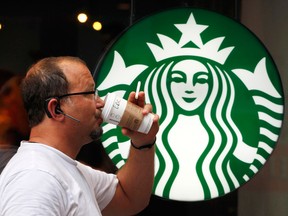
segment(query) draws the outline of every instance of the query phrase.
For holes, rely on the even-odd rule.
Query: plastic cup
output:
[[[128,128],[132,130],[147,134],[149,132],[153,122],[154,115],[150,113],[144,116],[142,113],[143,108],[140,107],[120,97],[119,97],[114,93],[108,93],[104,100],[105,101],[105,105],[102,110],[102,115],[103,121],[109,123],[123,127]]]

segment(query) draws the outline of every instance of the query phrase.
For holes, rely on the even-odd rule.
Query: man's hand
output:
[[[153,114],[154,116],[153,122],[150,131],[146,134],[145,134],[125,128],[122,128],[122,131],[123,135],[130,137],[131,140],[135,146],[140,147],[144,145],[146,145],[154,143],[156,139],[156,135],[159,129],[159,117],[157,114]],[[143,108],[143,112],[142,110],[143,115],[147,115],[148,113],[152,113],[152,105],[150,104],[146,104],[145,101],[145,94],[142,90],[138,95],[138,99],[135,99],[135,92],[131,92],[129,96],[128,101],[129,101]]]

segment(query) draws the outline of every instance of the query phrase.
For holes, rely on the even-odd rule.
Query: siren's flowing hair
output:
[[[235,97],[235,89],[232,81],[228,74],[218,66],[216,64],[204,63],[201,61],[207,68],[212,79],[212,86],[209,86],[209,92],[206,99],[206,105],[199,114],[202,123],[209,135],[209,142],[206,148],[201,155],[196,166],[198,177],[202,184],[205,199],[210,199],[219,195],[223,195],[237,187],[239,183],[232,170],[228,159],[233,152],[237,144],[237,140],[241,139],[241,134],[231,117],[231,113]],[[160,117],[161,126],[157,139],[158,139],[156,153],[154,194],[160,194],[164,197],[169,198],[169,194],[174,181],[177,177],[178,170],[180,165],[176,156],[170,146],[168,138],[168,134],[173,130],[173,126],[177,119],[175,115],[181,114],[175,109],[176,103],[168,97],[164,97],[170,94],[167,78],[176,61],[170,62],[163,61],[161,66],[153,69],[149,74],[145,83],[144,91],[149,93],[146,97],[150,103],[154,104],[157,113]],[[194,111],[189,115],[195,115]],[[188,114],[182,110],[182,113]],[[195,194],[195,200],[197,195]]]

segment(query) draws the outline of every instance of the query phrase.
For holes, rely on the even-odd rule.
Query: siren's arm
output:
[[[253,147],[248,145],[242,141],[239,141],[237,145],[234,152],[233,153],[235,157],[242,161],[246,163],[252,163],[256,156],[257,152],[257,148]]]

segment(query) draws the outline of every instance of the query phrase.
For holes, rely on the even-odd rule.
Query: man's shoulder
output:
[[[19,148],[17,153],[12,157],[1,174],[0,179],[6,181],[11,178],[15,179],[19,178],[23,175],[37,175],[38,172],[40,175],[44,175],[44,174],[52,176],[57,179],[62,179],[62,176],[68,173],[67,170],[76,168],[74,163],[73,165],[73,161],[71,158],[70,160],[64,157],[56,151],[50,149],[44,146],[30,145],[29,144]]]

